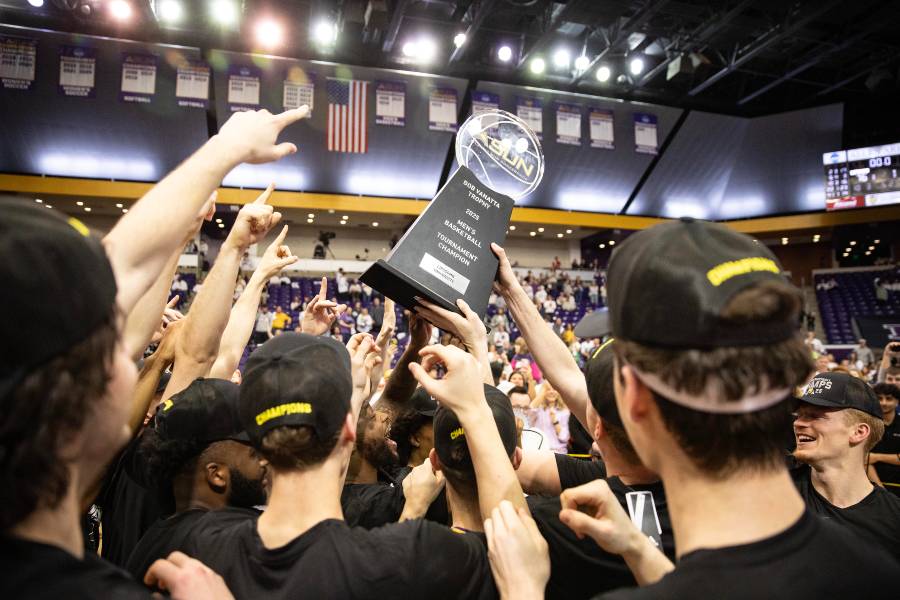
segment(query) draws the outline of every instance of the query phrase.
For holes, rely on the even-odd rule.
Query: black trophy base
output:
[[[380,292],[386,297],[390,298],[400,305],[407,309],[412,310],[419,305],[415,298],[421,298],[448,310],[459,313],[461,311],[450,301],[442,297],[436,292],[409,277],[383,260],[379,259],[359,277],[361,282]]]

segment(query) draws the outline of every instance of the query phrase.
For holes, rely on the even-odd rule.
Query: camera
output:
[[[320,231],[318,237],[318,241],[324,246],[329,247],[330,241],[336,237],[336,233],[332,231]]]

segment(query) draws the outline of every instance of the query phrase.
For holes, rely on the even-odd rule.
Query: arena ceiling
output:
[[[449,76],[586,93],[738,115],[753,116],[861,98],[898,85],[900,4],[874,0],[721,0],[569,0],[565,2],[535,0],[234,0],[239,14],[229,26],[217,21],[208,1],[182,1],[184,15],[177,23],[167,22],[160,13],[163,0],[127,0],[135,12],[129,21],[115,21],[101,0],[47,0],[37,9],[24,0],[0,0],[0,21],[9,24],[239,51],[261,51],[253,33],[259,19],[270,18],[281,24],[286,34],[283,45],[268,50],[271,54],[376,67],[424,71]],[[331,43],[316,42],[316,28],[324,22],[335,28]],[[409,49],[408,42],[430,45],[430,60]],[[546,66],[541,74],[532,73],[532,60],[542,58]],[[595,74],[600,67],[609,68],[609,80],[600,83]],[[569,53],[568,65],[553,62],[560,50]],[[636,57],[644,63],[639,73],[632,73],[629,66]],[[504,45],[511,50],[505,62],[497,54]],[[453,38],[464,32],[466,41],[457,47]]]

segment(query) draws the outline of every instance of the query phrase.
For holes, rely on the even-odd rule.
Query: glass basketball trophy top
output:
[[[473,114],[461,127],[456,138],[455,152],[459,167],[391,251],[386,259],[377,261],[360,277],[361,281],[408,309],[412,309],[423,299],[458,313],[457,300],[462,299],[483,319],[499,262],[491,249],[491,243],[504,244],[514,202],[535,191],[543,176],[544,161],[538,138],[523,120],[507,112],[497,110]]]
[[[538,187],[544,173],[544,160],[539,140],[527,124],[516,116],[505,111],[497,110],[475,114],[468,118],[458,132],[455,145],[457,163],[468,168],[485,185],[494,191],[507,196],[516,201],[528,195]]]

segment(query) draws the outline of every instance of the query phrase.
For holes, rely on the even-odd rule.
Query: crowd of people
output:
[[[149,598],[158,591],[175,598],[697,598],[893,598],[890,585],[900,573],[900,421],[900,344],[885,347],[875,387],[838,365],[825,364],[798,329],[801,298],[768,248],[724,226],[684,218],[637,232],[616,247],[604,281],[580,282],[555,269],[543,276],[517,275],[502,246],[490,246],[499,262],[489,325],[461,299],[454,312],[422,300],[409,312],[398,311],[390,300],[356,308],[350,281],[336,282],[339,297],[329,297],[327,279],[304,305],[259,308],[267,286],[284,284],[282,270],[296,261],[267,190],[243,207],[185,314],[169,296],[180,251],[214,212],[215,188],[238,164],[272,162],[298,149],[277,135],[309,110],[303,107],[277,115],[262,111],[237,112],[208,143],[147,193],[100,241],[79,221],[22,201],[3,203],[0,236],[4,256],[17,256],[0,266],[7,312],[0,389],[0,493],[2,524],[0,596],[22,598]],[[586,297],[594,304],[607,295],[608,319],[595,320],[582,342],[558,316],[559,304]],[[246,249],[269,241],[250,277],[237,283]]]

